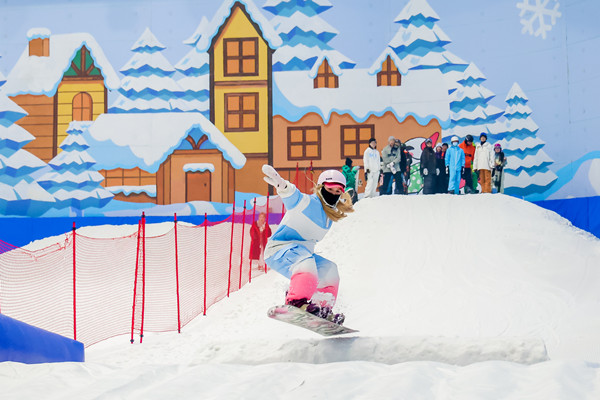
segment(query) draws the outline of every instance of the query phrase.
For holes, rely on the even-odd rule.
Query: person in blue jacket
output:
[[[264,253],[265,262],[268,267],[290,279],[290,284],[286,296],[286,304],[300,308],[310,313],[337,323],[343,323],[343,314],[333,314],[332,310],[336,300],[339,286],[339,277],[336,263],[314,253],[315,244],[322,239],[331,227],[332,223],[346,217],[346,213],[353,211],[351,198],[345,191],[346,179],[340,171],[328,170],[321,173],[312,195],[303,194],[291,183],[282,178],[271,165],[263,165],[262,170],[265,175],[264,180],[275,187],[285,206],[286,213],[274,234],[268,240]]]
[[[465,152],[458,146],[459,140],[457,136],[453,136],[451,139],[451,145],[446,152],[445,157],[446,172],[449,176],[448,193],[453,194],[459,194],[461,177],[465,162]]]

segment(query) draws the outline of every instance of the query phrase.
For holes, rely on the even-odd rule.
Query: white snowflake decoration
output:
[[[554,3],[554,8],[550,8],[548,4],[551,0],[531,0],[535,3],[531,5],[529,0],[524,0],[520,3],[517,3],[517,8],[521,9],[519,16],[522,17],[520,21],[523,26],[522,33],[528,33],[537,37],[540,36],[544,39],[546,39],[546,32],[550,31],[556,23],[556,19],[563,15],[558,11],[559,3],[557,0],[552,0]],[[547,24],[547,16],[551,20]]]

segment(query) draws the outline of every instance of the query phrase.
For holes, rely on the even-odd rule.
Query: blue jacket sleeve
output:
[[[296,187],[294,186],[293,190],[291,194],[286,196],[281,194],[280,195],[281,198],[284,205],[287,210],[291,210],[297,206],[305,195]]]

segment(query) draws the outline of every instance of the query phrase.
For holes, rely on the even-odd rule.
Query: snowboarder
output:
[[[380,174],[380,155],[377,149],[377,142],[375,138],[370,138],[368,146],[363,155],[363,161],[365,172],[365,177],[366,185],[364,194],[364,198],[375,197]]]
[[[347,217],[346,213],[353,211],[350,196],[345,192],[346,180],[341,172],[334,170],[327,170],[321,173],[312,195],[303,194],[291,183],[282,178],[271,165],[263,165],[262,170],[265,175],[264,180],[269,184],[275,187],[285,206],[287,211],[278,228],[269,240],[265,250],[265,261],[268,267],[290,279],[290,284],[286,296],[285,303],[302,309],[312,314],[341,324],[344,319],[343,314],[333,314],[332,310],[336,301],[339,283],[337,265],[331,261],[314,253],[314,247],[325,235],[333,223]]]
[[[503,169],[507,162],[507,161],[501,146],[499,142],[494,145],[495,165],[492,171],[492,177],[493,185],[496,189],[498,193],[502,193],[503,189],[502,185]]]
[[[353,160],[347,157],[345,163],[345,164],[342,168],[342,172],[347,181],[346,188],[346,192],[350,195],[353,204],[358,201],[357,188],[357,179],[356,179],[360,166],[352,166]]]
[[[461,175],[464,169],[465,155],[463,150],[458,146],[459,140],[457,136],[453,136],[451,139],[451,147],[446,151],[445,158],[446,172],[449,176],[448,193],[453,194],[459,194]]]
[[[423,181],[423,194],[435,194],[435,178],[437,176],[436,171],[436,158],[435,153],[432,146],[432,140],[429,138],[425,141],[426,145],[421,155],[420,161],[420,173],[422,177]]]
[[[262,211],[258,216],[257,221],[254,221],[250,229],[251,242],[250,251],[250,262],[257,260],[259,270],[264,268],[264,250],[267,242],[272,233],[270,228],[266,221],[266,214]]]
[[[494,167],[495,158],[493,149],[491,145],[487,140],[487,136],[485,133],[481,133],[480,138],[480,143],[477,144],[474,156],[473,166],[474,170],[478,171],[481,188],[481,193],[491,193],[491,172]]]

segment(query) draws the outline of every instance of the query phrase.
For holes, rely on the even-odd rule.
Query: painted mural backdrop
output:
[[[137,215],[140,209],[153,209],[154,215],[218,213],[245,193],[267,194],[268,188],[261,178],[260,166],[268,162],[307,191],[320,170],[341,167],[347,157],[362,165],[362,155],[371,136],[377,138],[381,151],[391,134],[409,146],[416,166],[425,139],[442,142],[486,133],[492,142],[501,144],[507,157],[505,193],[534,201],[600,195],[600,106],[596,96],[600,88],[600,29],[597,24],[600,6],[596,0],[225,0],[140,1],[101,0],[72,2],[6,0],[0,8],[0,213],[4,216],[104,216]],[[411,191],[421,190],[415,166]]]

